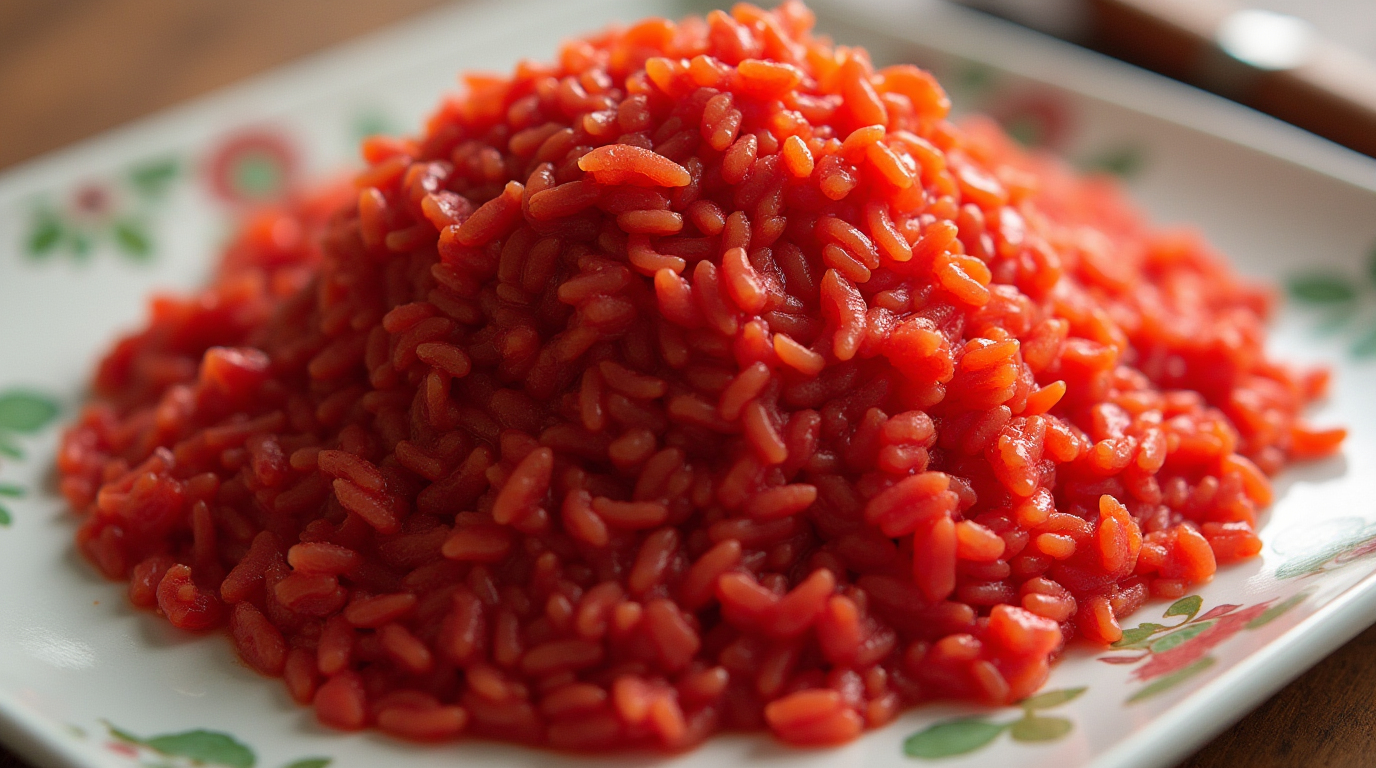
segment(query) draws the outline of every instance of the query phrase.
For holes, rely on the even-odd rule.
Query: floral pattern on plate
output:
[[[125,171],[112,177],[81,182],[66,192],[59,201],[47,196],[39,197],[34,203],[24,247],[29,258],[38,262],[61,254],[81,261],[89,258],[96,249],[109,243],[126,260],[136,263],[146,261],[156,248],[151,222],[172,187],[182,174],[182,163],[177,157],[157,157],[131,164]]]
[[[965,717],[937,722],[910,736],[904,741],[903,750],[906,756],[925,759],[936,759],[967,754],[986,747],[1006,731],[1014,742],[1037,743],[1059,740],[1074,730],[1074,723],[1065,717],[1042,714],[1047,710],[1069,703],[1087,691],[1086,687],[1075,688],[1044,691],[1016,704],[1022,715],[1012,720],[992,720],[982,715]]]
[[[192,194],[192,178],[201,181],[214,200],[231,212],[279,199],[302,183],[301,150],[289,131],[268,126],[248,126],[234,130],[212,141],[200,156],[160,155],[134,162],[120,172],[107,177],[82,181],[59,193],[36,196],[31,203],[32,210],[22,249],[31,262],[44,262],[60,255],[83,262],[102,249],[111,249],[131,265],[144,265],[161,251],[160,230],[167,225],[162,220],[174,196]]]
[[[1214,665],[1216,660],[1209,652],[1241,631],[1257,629],[1269,623],[1305,600],[1309,594],[1302,592],[1282,600],[1273,599],[1245,607],[1234,604],[1217,605],[1201,615],[1203,600],[1198,594],[1184,597],[1171,604],[1162,615],[1164,620],[1181,619],[1171,624],[1145,622],[1124,631],[1123,638],[1111,646],[1112,650],[1133,652],[1128,655],[1111,655],[1098,657],[1101,662],[1118,665],[1138,665],[1129,676],[1132,681],[1147,684],[1126,697],[1126,704],[1136,703],[1168,690]]]
[[[61,411],[55,400],[43,394],[23,388],[14,388],[0,392],[0,457],[21,461],[27,458],[20,441],[21,437],[29,437],[41,431],[53,423]],[[12,513],[5,503],[7,499],[19,499],[28,494],[28,488],[12,483],[0,482],[0,526],[7,527],[13,523]]]
[[[259,758],[252,748],[232,735],[219,731],[197,729],[141,738],[106,721],[104,725],[110,736],[104,745],[109,752],[132,761],[140,768],[194,768],[198,766],[215,766],[223,768],[259,768]],[[282,768],[328,768],[334,759],[326,757],[306,757],[286,763]],[[73,732],[80,738],[85,738],[84,730],[77,728]]]
[[[1376,297],[1376,245],[1366,255],[1360,274],[1327,269],[1310,269],[1291,275],[1285,284],[1291,299],[1319,317],[1313,331],[1320,336],[1341,336],[1347,339],[1349,355],[1357,359],[1368,359],[1376,356]]]

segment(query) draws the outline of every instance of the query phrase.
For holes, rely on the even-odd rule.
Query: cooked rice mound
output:
[[[1056,160],[1022,151],[990,122],[949,123],[947,97],[930,74],[906,64],[875,70],[866,53],[811,35],[812,14],[793,0],[770,12],[746,5],[677,23],[655,18],[566,44],[555,63],[521,62],[511,76],[469,75],[414,139],[371,138],[353,186],[325,189],[246,223],[209,288],[189,298],[157,297],[147,329],[121,340],[99,366],[93,402],[66,434],[59,459],[64,493],[81,515],[79,550],[109,578],[128,580],[130,601],[190,630],[226,625],[245,664],[284,683],[328,725],[430,741],[465,733],[566,749],[685,748],[722,729],[763,729],[798,744],[844,743],[917,702],[947,697],[1003,705],[1035,692],[1072,636],[1103,645],[1121,637],[1120,620],[1151,598],[1178,598],[1222,564],[1257,554],[1256,514],[1272,500],[1268,478],[1290,461],[1332,453],[1344,437],[1298,420],[1327,379],[1270,360],[1263,349],[1267,293],[1241,280],[1194,234],[1151,229],[1110,180],[1075,176]]]

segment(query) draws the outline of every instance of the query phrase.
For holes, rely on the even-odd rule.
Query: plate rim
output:
[[[1174,765],[1222,731],[1251,713],[1258,704],[1285,686],[1372,624],[1369,615],[1376,610],[1376,570],[1333,597],[1330,601],[1170,707],[1157,714],[1143,726],[1100,754],[1087,768],[1154,768]]]

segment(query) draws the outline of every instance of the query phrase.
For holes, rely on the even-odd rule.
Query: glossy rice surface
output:
[[[1068,641],[1108,644],[1122,637],[1119,621],[1150,597],[1177,598],[1225,564],[1257,554],[1256,515],[1272,500],[1268,477],[1290,462],[1332,453],[1344,433],[1308,427],[1299,416],[1328,380],[1269,358],[1264,349],[1268,292],[1239,278],[1195,233],[1152,228],[1110,179],[1080,177],[1053,158],[1024,152],[989,121],[950,122],[948,98],[930,74],[907,64],[876,69],[865,52],[813,35],[811,12],[792,0],[769,12],[747,5],[677,22],[653,18],[567,43],[553,62],[522,62],[510,76],[468,75],[415,137],[366,140],[364,172],[248,218],[205,291],[153,299],[148,326],[118,342],[96,369],[93,400],[65,435],[59,457],[63,492],[82,516],[77,545],[102,574],[129,582],[129,600],[188,630],[226,627],[245,663],[284,684],[327,725],[432,741],[469,734],[575,750],[689,747],[721,729],[766,729],[795,744],[844,743],[920,701],[951,698],[1006,705],[1036,692]]]

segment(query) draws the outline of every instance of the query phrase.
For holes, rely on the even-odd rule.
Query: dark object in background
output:
[[[1376,157],[1376,61],[1322,37],[1312,25],[1300,18],[1262,10],[1248,9],[1228,0],[957,0],[968,6],[987,11],[1213,92],[1272,115],[1362,153]]]

